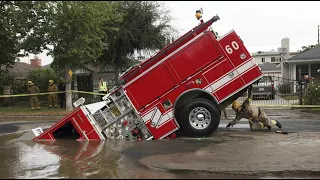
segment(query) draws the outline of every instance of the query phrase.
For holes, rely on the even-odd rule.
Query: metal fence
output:
[[[320,108],[320,102],[316,101],[311,102],[310,99],[318,99],[316,93],[318,93],[317,87],[320,86],[320,83],[316,81],[305,82],[303,81],[292,80],[274,76],[270,76],[273,80],[269,82],[263,81],[253,85],[253,89],[252,91],[253,97],[252,104],[260,106],[277,106],[288,107],[300,105],[300,106],[315,105],[319,105]],[[241,96],[236,100],[242,102],[247,98],[247,91]],[[316,92],[311,93],[310,89],[315,89]],[[319,91],[320,94],[320,87]]]

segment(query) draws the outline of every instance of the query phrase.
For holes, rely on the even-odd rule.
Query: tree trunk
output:
[[[120,69],[116,64],[115,66],[115,73],[114,71],[115,75],[115,85],[118,86],[119,84],[119,73]]]
[[[72,101],[71,85],[71,84],[72,76],[71,78],[68,74],[69,69],[70,71],[70,66],[69,64],[65,64],[65,71],[66,87],[66,111],[71,111],[73,110]]]

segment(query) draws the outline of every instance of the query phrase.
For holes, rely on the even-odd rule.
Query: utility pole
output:
[[[320,43],[319,42],[319,29],[320,25],[318,25],[318,47]]]

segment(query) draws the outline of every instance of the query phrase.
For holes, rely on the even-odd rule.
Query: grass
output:
[[[298,100],[299,97],[295,95],[288,95],[287,96],[283,96],[281,97],[285,100]]]
[[[42,107],[42,109],[40,110],[31,110],[31,108],[27,107],[0,107],[0,115],[17,115],[21,116],[26,115],[50,116],[64,116],[70,113],[65,110],[66,109],[54,108]]]

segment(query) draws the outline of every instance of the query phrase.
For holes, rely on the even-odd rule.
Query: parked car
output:
[[[258,82],[258,83],[253,85],[252,92],[253,98],[261,97],[269,99],[275,99],[275,93],[274,82],[271,77],[272,76],[263,76]]]

